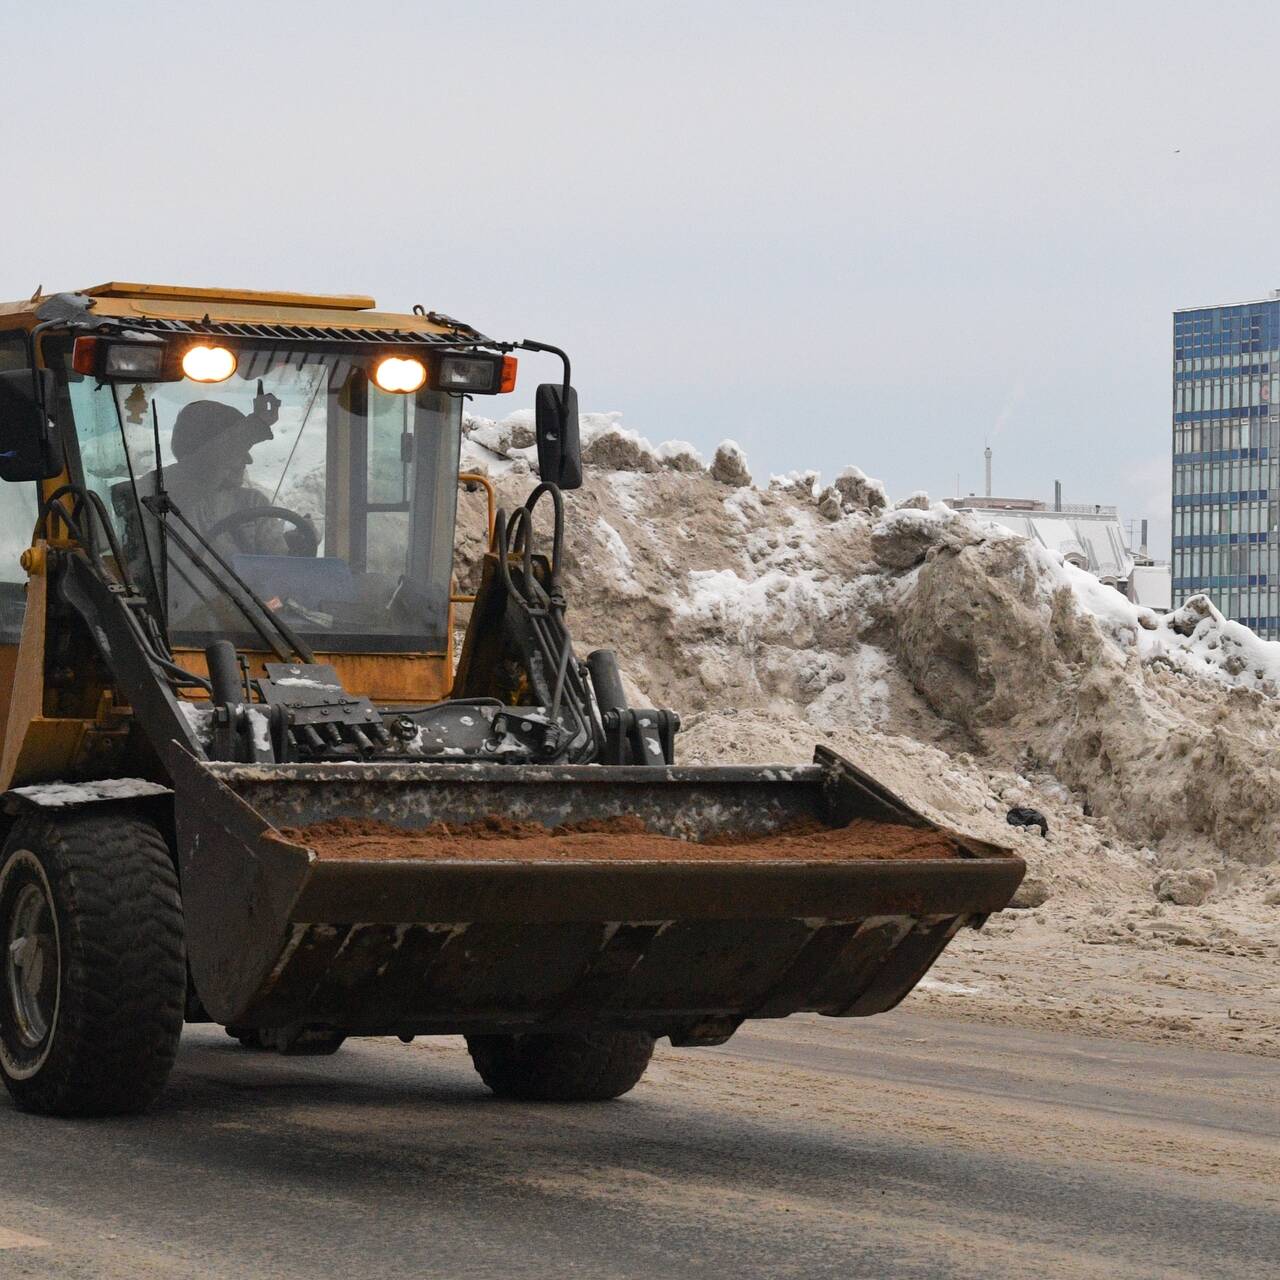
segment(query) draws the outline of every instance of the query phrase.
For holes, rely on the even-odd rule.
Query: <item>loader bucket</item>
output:
[[[873,821],[932,835],[938,829],[855,767],[821,748],[812,766],[685,768],[403,763],[255,765],[201,762],[175,746],[172,756],[178,847],[191,972],[202,1005],[215,1021],[255,1028],[331,1028],[350,1034],[478,1033],[639,1026],[682,1043],[716,1043],[749,1017],[777,1017],[804,1010],[845,1017],[888,1010],[910,991],[958,929],[1006,906],[1022,877],[1024,864],[1006,850],[948,832],[938,834],[940,857],[860,857],[855,835],[838,857],[737,856],[736,847],[792,830],[852,832]],[[490,858],[481,844],[462,857],[419,858],[319,855],[305,832],[370,818],[406,835],[479,823],[495,816],[550,828],[593,822],[603,828],[574,859]],[[672,858],[609,857],[609,822],[637,818],[648,832],[687,841]]]

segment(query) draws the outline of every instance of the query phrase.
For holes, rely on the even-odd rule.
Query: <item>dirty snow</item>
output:
[[[882,485],[850,466],[829,482],[802,468],[757,486],[739,446],[722,443],[709,467],[678,465],[615,414],[583,414],[581,433],[590,459],[583,489],[567,496],[566,586],[577,649],[616,648],[631,698],[681,712],[678,758],[685,763],[803,762],[819,741],[850,756],[939,822],[1015,847],[1029,864],[1022,908],[958,937],[913,1003],[962,1008],[969,1016],[1108,1030],[1280,1054],[1280,750],[1280,644],[1262,641],[1200,599],[1165,617],[1133,604],[1039,545],[914,492],[893,505]],[[537,476],[501,429],[483,437],[506,451],[485,448],[503,504],[521,502]],[[466,511],[460,535],[459,577],[472,586],[484,543],[481,511]],[[1014,804],[1032,805],[1048,816],[1050,837],[1008,826],[1003,815]]]
[[[114,778],[81,783],[56,783],[31,785],[14,788],[9,792],[42,807],[59,808],[99,802],[142,798],[171,794],[171,789],[165,785],[138,778]]]
[[[177,700],[177,708],[198,742],[206,742],[213,734],[214,710],[209,704],[199,705],[181,698]]]
[[[254,707],[245,707],[246,713],[255,751],[259,753],[271,753],[270,728],[270,722],[267,713]]]

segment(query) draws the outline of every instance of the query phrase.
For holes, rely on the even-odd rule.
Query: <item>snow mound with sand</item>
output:
[[[1280,651],[1197,597],[1165,617],[1146,611],[1039,545],[915,492],[892,504],[882,485],[850,466],[829,483],[810,469],[755,481],[742,448],[724,440],[707,463],[692,445],[652,443],[615,414],[587,414],[580,420],[587,466],[583,489],[566,496],[568,618],[580,656],[599,646],[618,650],[632,703],[673,707],[683,716],[677,759],[687,763],[807,762],[819,741],[848,756],[938,822],[1017,849],[1030,868],[1011,910],[956,938],[912,1003],[991,1020],[1164,1039],[1280,1056],[1280,1007],[1275,980],[1280,951]],[[463,465],[489,474],[507,507],[522,503],[537,477],[532,415],[466,420]],[[458,573],[463,585],[474,585],[485,542],[483,499],[463,494]],[[1008,826],[1004,815],[1017,804],[1043,811],[1050,834]]]
[[[804,760],[820,740],[852,756],[938,819],[1019,847],[1044,893],[1111,902],[1119,891],[1154,904],[1160,875],[1197,868],[1214,872],[1213,901],[1247,889],[1252,899],[1276,891],[1280,816],[1280,644],[1263,641],[1198,597],[1165,617],[1145,610],[1035,543],[915,492],[893,505],[881,484],[849,466],[829,484],[804,469],[756,483],[740,446],[726,440],[707,464],[691,444],[653,444],[614,413],[582,415],[586,483],[567,498],[569,620],[580,655],[600,646],[617,649],[634,700],[678,709],[687,727],[678,740],[679,759],[704,762]],[[466,420],[463,465],[487,472],[508,506],[522,502],[537,474],[530,416]],[[459,577],[473,582],[484,541],[482,504],[464,497]],[[1004,813],[1013,804],[1030,804],[1050,815],[1049,840],[1005,825]]]

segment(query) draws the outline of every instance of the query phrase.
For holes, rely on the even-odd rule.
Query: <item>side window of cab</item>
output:
[[[26,575],[20,564],[20,556],[30,544],[37,511],[37,484],[31,481],[15,482],[0,481],[0,645],[16,645],[20,638],[24,610]],[[28,348],[25,333],[0,333],[0,371],[28,367]],[[5,425],[0,422],[0,434]]]

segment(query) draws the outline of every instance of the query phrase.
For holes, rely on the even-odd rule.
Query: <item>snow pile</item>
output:
[[[722,483],[737,487],[744,487],[751,484],[752,480],[744,452],[735,441],[727,439],[720,442],[716,450],[710,470],[712,477]]]
[[[841,513],[862,512],[874,513],[883,510],[888,504],[887,494],[882,483],[868,477],[856,466],[848,466],[841,471],[831,486],[820,494],[818,499],[819,509],[829,518],[837,518]]]
[[[525,416],[531,420],[532,416],[517,414],[501,421],[464,416],[460,464],[463,472],[477,472],[495,477],[506,475],[527,475],[536,470],[536,445],[532,438],[531,421],[527,442],[522,430]]]
[[[1280,706],[1275,696],[1279,648],[1222,619],[1207,601],[1194,601],[1166,619],[1130,604],[1115,592],[1036,545],[978,522],[939,514],[923,523],[935,535],[919,564],[886,580],[885,613],[899,665],[934,712],[962,729],[990,756],[1030,764],[1068,785],[1084,804],[1109,815],[1125,838],[1160,849],[1173,866],[1219,856],[1238,864],[1274,861],[1280,834],[1280,772],[1276,768]]]
[[[566,497],[568,619],[580,655],[600,646],[617,650],[632,703],[674,707],[683,717],[677,757],[684,763],[803,762],[820,741],[852,759],[938,823],[1016,848],[1030,868],[1013,910],[956,939],[939,963],[937,984],[910,999],[985,1018],[1163,1039],[1185,1034],[1198,1044],[1280,1055],[1276,990],[1280,884],[1280,645],[1261,641],[1199,599],[1164,617],[1135,605],[1036,544],[914,492],[893,505],[882,487],[852,467],[830,482],[804,469],[755,484],[741,447],[723,441],[708,467],[691,447],[654,446],[611,413],[581,420],[589,461],[583,488]],[[468,418],[464,459],[490,472],[507,507],[525,500],[536,464],[528,415],[496,422]],[[461,585],[473,587],[485,544],[484,503],[463,497],[458,566]],[[1050,835],[1007,825],[1005,814],[1017,804],[1044,812]]]
[[[534,424],[532,411],[520,411],[498,422],[482,419],[472,419],[469,424],[471,428],[467,434],[471,444],[480,446],[496,458],[511,458],[517,456],[528,458],[536,457]]]
[[[702,456],[695,447],[685,441],[671,440],[659,445],[655,452],[658,459],[662,465],[675,470],[698,472],[707,469]]]
[[[1136,604],[1060,555],[966,511],[928,504],[927,495],[916,494],[880,519],[872,528],[871,539],[874,557],[885,568],[904,571],[922,563],[931,552],[984,543],[1014,542],[1037,574],[1047,604],[1056,591],[1066,592],[1074,607],[1093,618],[1108,638],[1146,663],[1162,665],[1195,678],[1208,677],[1230,687],[1249,687],[1273,697],[1280,693],[1280,644],[1263,640],[1242,624],[1226,619],[1205,595],[1191,598],[1179,609],[1165,616]]]
[[[698,473],[708,470],[698,450],[687,441],[669,440],[655,446],[643,436],[621,425],[621,414],[614,412],[580,414],[580,440],[584,464],[601,470],[652,473],[665,469]],[[463,469],[481,470],[491,475],[527,474],[530,468],[536,469],[536,444],[533,412],[524,409],[497,421],[466,414],[463,423]]]
[[[644,437],[621,426],[619,413],[582,415],[580,428],[582,453],[584,464],[606,470],[654,472],[660,470],[661,462],[657,449]]]
[[[998,540],[1015,536],[1000,526],[979,521],[965,512],[957,511],[946,506],[929,504],[925,495],[923,505],[899,506],[875,523],[871,531],[871,544],[873,556],[879,565],[888,570],[908,570],[923,562],[930,552],[942,547],[955,549],[965,545],[975,545],[987,539]]]
[[[1205,595],[1194,596],[1171,614],[1161,615],[1137,606],[1075,566],[1065,562],[1048,566],[1050,572],[1063,574],[1080,605],[1092,613],[1118,644],[1135,650],[1146,663],[1160,663],[1194,678],[1208,677],[1231,687],[1249,687],[1273,697],[1280,691],[1280,644],[1262,639],[1242,624],[1226,619]]]
[[[741,448],[723,441],[708,467],[691,446],[654,446],[612,414],[586,414],[580,422],[588,473],[582,490],[568,496],[566,567],[571,626],[580,652],[616,648],[636,699],[680,710],[687,727],[679,748],[683,759],[805,759],[818,739],[869,758],[868,767],[953,825],[978,824],[976,834],[1026,845],[1037,877],[1055,892],[1111,893],[1120,880],[1153,901],[1157,873],[1213,869],[1219,898],[1253,865],[1273,862],[1280,838],[1280,644],[1264,642],[1199,599],[1164,617],[1132,604],[1053,552],[917,492],[892,507],[882,485],[850,466],[827,485],[815,471],[796,471],[755,487]],[[535,460],[527,414],[500,421],[466,420],[468,460],[486,466],[508,506],[524,499]],[[458,570],[471,583],[483,546],[482,507],[466,504]],[[1051,840],[1011,833],[1002,816],[1012,804],[1029,804],[1051,814]]]

